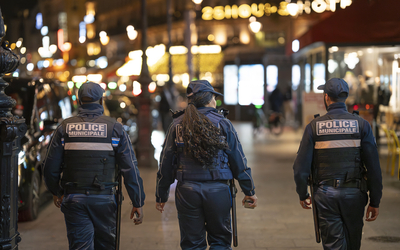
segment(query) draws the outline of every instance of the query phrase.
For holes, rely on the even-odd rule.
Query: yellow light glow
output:
[[[250,43],[250,38],[249,33],[244,30],[243,29],[240,33],[239,37],[240,41],[242,44],[246,44]]]
[[[75,82],[79,82],[81,83],[86,82],[87,77],[85,76],[87,75],[76,75],[72,77],[72,81]]]
[[[94,16],[96,12],[95,11],[95,3],[93,2],[86,2],[86,15],[92,15]]]
[[[101,52],[101,48],[99,44],[97,43],[88,43],[87,46],[87,53],[90,57],[92,55],[96,55],[100,53]]]
[[[93,39],[95,36],[95,26],[92,24],[88,24],[86,25],[87,33],[87,38],[89,39]]]
[[[190,80],[189,74],[186,73],[181,75],[182,85],[183,87],[187,88],[188,84],[189,84]]]
[[[262,24],[260,22],[256,21],[252,22],[249,25],[250,28],[253,33],[257,33],[261,30],[262,26]]]
[[[320,13],[324,13],[322,12],[326,11],[327,5],[325,1],[323,0],[314,0],[311,5],[312,8],[315,12]]]
[[[171,46],[169,51],[171,55],[174,55],[185,54],[189,51],[188,50],[185,46]]]
[[[136,96],[140,95],[142,91],[141,86],[141,84],[139,82],[135,81],[133,83],[133,90],[132,92],[134,96]]]
[[[138,58],[141,58],[143,54],[143,51],[141,50],[134,50],[136,51],[131,51],[128,53],[128,57],[132,60],[134,60]]]
[[[63,48],[65,52],[69,52],[71,50],[72,46],[73,45],[69,42],[67,42],[63,44]]]
[[[52,54],[56,53],[57,51],[57,45],[53,44],[49,46],[49,49]]]
[[[139,59],[131,60],[129,61],[119,68],[116,72],[117,76],[123,77],[124,76],[140,75],[142,62],[141,58],[137,58]]]
[[[209,41],[214,41],[215,38],[213,34],[209,34],[207,38],[208,38]]]
[[[87,76],[87,80],[93,82],[100,83],[102,80],[102,75],[100,74],[88,74]]]
[[[100,39],[101,44],[104,46],[108,44],[110,39],[109,36],[105,35],[107,36],[101,36]]]

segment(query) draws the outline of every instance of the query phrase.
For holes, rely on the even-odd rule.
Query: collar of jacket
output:
[[[212,111],[217,112],[218,112],[215,108],[209,107],[199,107],[198,110],[199,112],[205,115],[210,112]]]
[[[347,111],[346,104],[342,102],[338,102],[334,103],[328,106],[328,107],[327,111],[329,112],[337,110]]]
[[[78,116],[96,115],[102,115],[104,111],[104,109],[102,105],[95,103],[91,103],[89,104],[84,104],[79,107],[78,112]]]

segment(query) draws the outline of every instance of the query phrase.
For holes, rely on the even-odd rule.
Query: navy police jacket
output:
[[[124,178],[124,183],[130,198],[134,207],[141,207],[144,205],[145,195],[143,187],[143,182],[137,166],[137,162],[130,139],[120,123],[116,122],[116,123],[112,132],[113,144],[113,149],[115,153],[115,159],[119,167]],[[60,178],[62,171],[62,166],[64,162],[64,148],[63,146],[64,130],[61,123],[53,134],[43,165],[44,180],[48,189],[53,195],[57,195],[59,196],[63,194],[63,188],[60,184]],[[78,117],[86,117],[91,118],[101,116],[104,111],[103,107],[99,104],[84,104],[79,107]]]
[[[247,160],[245,156],[240,142],[238,138],[237,133],[232,124],[228,119],[224,118],[220,120],[220,128],[223,136],[225,136],[229,147],[229,149],[224,150],[228,158],[228,163],[234,178],[238,180],[240,186],[245,195],[250,196],[255,195],[255,187],[251,174],[251,170],[247,165]],[[176,126],[170,126],[164,142],[163,149],[160,158],[160,162],[159,169],[157,173],[156,202],[166,202],[168,199],[170,186],[175,180],[174,167],[174,158],[177,151],[177,147],[175,142],[176,136]],[[216,109],[208,107],[202,107],[197,110],[206,116],[210,115],[210,111],[217,112]]]
[[[367,185],[369,193],[370,203],[369,205],[373,207],[379,207],[380,202],[382,195],[382,178],[380,164],[375,139],[373,135],[371,127],[367,121],[359,117],[359,121],[364,123],[359,125],[361,139],[360,143],[361,153],[361,159],[366,169]],[[311,123],[306,126],[293,168],[294,170],[294,177],[296,184],[296,190],[299,196],[300,200],[305,200],[309,195],[307,191],[307,184],[308,178],[311,172],[312,163],[315,152],[315,148],[316,143],[314,140]],[[329,105],[326,116],[333,115],[348,114],[345,103],[338,102]]]

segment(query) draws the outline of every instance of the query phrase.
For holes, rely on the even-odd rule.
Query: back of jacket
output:
[[[346,181],[361,180],[365,172],[361,160],[361,135],[362,127],[364,123],[362,119],[357,115],[346,112],[345,113],[324,115],[313,120],[310,124],[312,128],[313,136],[315,144],[314,151],[313,164],[316,178],[316,182],[338,179]]]
[[[61,181],[63,188],[67,190],[85,189],[94,190],[104,190],[116,185],[115,180],[116,167],[115,154],[113,148],[113,143],[112,134],[116,121],[112,118],[104,116],[98,116],[93,119],[77,116],[64,121],[62,125],[64,132],[63,144],[64,146],[64,158],[63,175]]]
[[[182,122],[184,114],[174,119],[173,125],[176,129],[177,162],[176,179],[180,181],[201,181],[224,180],[228,180],[233,178],[232,172],[229,167],[228,162],[228,156],[223,150],[219,150],[217,157],[214,158],[214,162],[212,166],[207,166],[202,164],[188,153],[184,149],[184,145],[182,131]],[[206,113],[206,117],[217,127],[220,128],[220,121],[225,117],[213,111]]]

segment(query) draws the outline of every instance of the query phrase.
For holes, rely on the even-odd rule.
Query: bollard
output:
[[[17,102],[9,96],[5,95],[4,90],[9,84],[2,79],[3,74],[14,72],[19,64],[19,59],[10,49],[7,42],[2,42],[0,49],[0,179],[0,250],[18,249],[18,243],[21,239],[17,230],[18,206],[18,154],[21,149],[21,139],[25,134],[27,130],[25,119],[12,115],[11,111]],[[5,29],[0,8],[0,42],[5,35]]]

